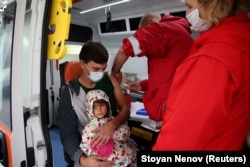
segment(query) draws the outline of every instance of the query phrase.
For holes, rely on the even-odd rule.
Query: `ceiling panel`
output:
[[[184,4],[178,0],[129,0],[131,1],[127,2],[117,5],[109,7],[112,14],[112,18],[119,17],[123,17],[131,15],[142,15],[146,12],[158,12],[162,13],[163,11],[167,13],[177,7],[181,7],[184,8]],[[80,14],[80,11],[89,9],[95,7],[107,4],[109,2],[116,2],[120,0],[83,0],[81,1],[73,4],[73,7],[71,11],[72,15],[72,19],[81,20],[89,22],[94,22],[98,20],[102,20],[106,18],[105,8],[104,8],[94,11],[82,14]]]

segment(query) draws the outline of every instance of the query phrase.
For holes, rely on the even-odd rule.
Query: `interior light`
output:
[[[122,1],[111,3],[97,7],[82,11],[79,13],[81,14],[89,12],[103,8],[116,5],[119,4],[130,1],[131,0],[122,0]]]

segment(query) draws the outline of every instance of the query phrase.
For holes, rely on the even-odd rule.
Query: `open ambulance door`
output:
[[[0,167],[38,167],[53,166],[53,158],[50,143],[47,132],[46,113],[46,97],[44,92],[46,83],[45,75],[46,70],[48,34],[49,30],[48,26],[51,3],[57,1],[64,5],[64,0],[1,0],[0,3]]]
[[[0,24],[0,79],[0,142],[0,161],[2,166],[14,167],[15,166],[26,166],[27,161],[24,122],[22,99],[22,69],[23,35],[24,19],[26,3],[19,3],[13,0],[11,1],[1,1]]]

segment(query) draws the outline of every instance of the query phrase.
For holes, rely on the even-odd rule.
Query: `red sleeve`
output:
[[[134,53],[132,45],[129,40],[130,39],[127,38],[123,39],[123,43],[122,47],[123,51],[124,52],[126,56],[130,56],[133,57],[134,55]]]
[[[167,106],[162,127],[156,143],[153,148],[153,150],[204,150],[212,139],[212,135],[219,134],[218,130],[223,125],[223,120],[226,116],[230,106],[231,98],[235,88],[229,77],[229,73],[221,63],[209,57],[201,56],[202,57],[190,59],[184,63],[177,69],[173,83],[170,92]]]
[[[167,31],[167,27],[164,26],[165,23],[159,23],[161,24],[156,23],[149,26],[147,26],[143,28],[138,29],[134,35],[137,39],[140,45],[141,53],[139,56],[145,56],[143,55],[152,56],[162,57],[166,55],[165,51],[166,52],[168,52],[168,43],[168,37],[167,37],[169,33],[165,31]]]
[[[141,88],[142,86],[142,91],[147,91],[148,89],[148,80],[146,78],[145,80],[141,80],[140,82]]]
[[[137,40],[134,43],[130,41],[130,38],[127,38],[123,39],[123,44],[122,48],[124,52],[127,56],[156,56],[160,57],[165,56],[167,51],[169,50],[165,49],[168,47],[167,44],[168,39],[167,36],[168,33],[165,32],[167,28],[162,25],[166,23],[156,24],[157,23],[153,24],[154,25],[143,27],[145,28],[139,28],[135,33],[133,37]],[[135,50],[140,50],[140,53],[135,53],[134,49]]]

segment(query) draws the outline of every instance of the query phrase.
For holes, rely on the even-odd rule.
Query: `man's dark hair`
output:
[[[100,42],[96,42],[89,40],[83,46],[81,50],[79,55],[79,59],[85,61],[83,62],[88,63],[90,61],[94,61],[96,63],[100,64],[107,63],[109,55],[107,50]]]

